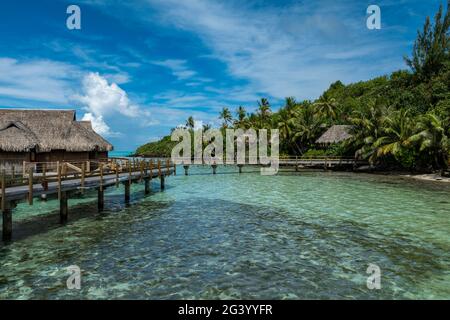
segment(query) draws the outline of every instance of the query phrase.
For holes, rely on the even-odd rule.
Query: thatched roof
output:
[[[334,125],[327,130],[316,142],[318,144],[329,144],[338,143],[348,139],[352,137],[353,136],[349,133],[352,127],[353,126],[347,125]]]
[[[111,151],[114,147],[94,131],[89,121],[76,121],[76,114],[74,110],[33,110],[11,109],[0,109],[0,151],[11,152],[28,152],[34,149],[38,152],[48,152],[52,150],[65,150],[70,152],[101,151]]]

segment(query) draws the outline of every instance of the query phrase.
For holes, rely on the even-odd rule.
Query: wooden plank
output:
[[[70,163],[66,163],[66,166],[71,169],[75,171],[80,173],[82,172],[82,168],[78,168],[78,167]]]

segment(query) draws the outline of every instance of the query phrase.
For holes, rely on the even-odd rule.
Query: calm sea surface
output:
[[[160,192],[158,181],[152,180],[152,195],[144,196],[143,185],[132,185],[132,205],[124,206],[123,188],[106,190],[105,213],[97,213],[96,192],[69,199],[69,224],[63,227],[58,225],[58,202],[36,200],[33,208],[22,202],[13,212],[14,242],[7,246],[0,245],[0,299],[66,299],[77,298],[100,299],[108,298],[155,299],[291,299],[306,298],[369,299],[450,298],[450,185],[412,181],[395,177],[345,173],[310,172],[306,173],[284,173],[271,177],[259,175],[257,168],[244,167],[244,174],[238,175],[236,166],[218,167],[218,174],[213,176],[209,167],[191,167],[189,177],[181,175],[182,168],[178,168],[179,175],[166,179],[166,192]],[[381,270],[381,290],[368,290],[366,285],[368,264],[377,264]],[[66,268],[72,265],[80,266],[82,272],[81,290],[68,290],[65,283],[69,275]]]

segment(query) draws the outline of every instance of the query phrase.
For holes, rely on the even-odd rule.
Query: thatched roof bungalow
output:
[[[342,142],[352,137],[350,133],[352,126],[348,125],[334,125],[328,129],[316,142],[316,144],[324,145],[328,145]]]
[[[81,161],[93,159],[108,158],[108,151],[114,149],[112,145],[94,131],[89,121],[76,121],[76,112],[73,110],[33,110],[11,109],[0,109],[0,161],[23,161],[36,162],[71,161]]]

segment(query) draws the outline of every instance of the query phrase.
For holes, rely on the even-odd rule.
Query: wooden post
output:
[[[185,176],[188,176],[188,173],[189,165],[184,165],[183,168],[184,166]]]
[[[239,172],[240,175],[242,173],[242,169],[243,165],[242,164],[238,164]]]
[[[84,162],[83,161],[81,168],[82,172],[81,175],[81,179],[80,183],[81,191],[82,195],[84,192],[85,182],[86,170],[86,166]]]
[[[131,184],[132,176],[132,170],[131,163],[129,160],[128,164],[129,172],[129,180],[128,178],[129,184]]]
[[[214,176],[216,174],[217,164],[214,163],[212,166]]]
[[[26,172],[26,161],[23,161],[22,173],[22,177],[25,178]]]
[[[1,183],[1,210],[4,211],[6,207],[6,176],[5,178],[6,173],[5,169],[2,170]]]
[[[2,225],[2,240],[5,242],[9,242],[12,238],[12,209],[10,204],[6,202],[2,210],[2,220],[3,218]]]
[[[173,164],[174,176],[176,176],[176,162],[173,162]]]
[[[131,185],[130,181],[126,181],[124,182],[125,190],[125,202],[127,205],[130,201],[130,185]]]
[[[87,165],[86,170],[88,173],[91,171],[90,166],[90,161],[87,161]]]
[[[165,177],[166,176],[162,175],[160,177],[160,186],[161,190],[164,190],[165,188]]]
[[[28,190],[29,188],[28,197],[28,201],[29,205],[32,205],[33,203],[33,169],[31,166],[29,169],[29,175]]]
[[[158,176],[161,177],[162,176],[161,165],[161,160],[158,160],[157,167],[158,165]]]
[[[57,174],[58,190],[58,199],[61,200],[61,167],[59,161],[57,163]]]
[[[166,159],[166,175],[169,175],[170,173],[170,160],[168,159]]]
[[[65,224],[67,222],[68,218],[68,206],[67,191],[63,191],[65,192],[61,192],[60,197],[60,222],[61,224]]]
[[[12,178],[13,182],[15,178],[15,167],[16,166],[12,165]]]
[[[103,211],[104,207],[104,192],[102,187],[99,187],[98,190],[98,210],[99,212]]]
[[[116,188],[119,187],[119,169],[117,164],[115,168],[116,178]]]
[[[150,179],[152,179],[153,175],[153,160],[151,159],[149,164],[150,174]]]
[[[145,189],[145,193],[146,195],[150,194],[150,178],[146,177],[145,179],[144,177]]]
[[[47,186],[46,179],[47,164],[45,163],[44,162],[42,168],[42,172],[43,182],[46,187]]]
[[[99,166],[100,173],[100,177],[99,190],[102,191],[103,191],[103,163],[100,163]]]

